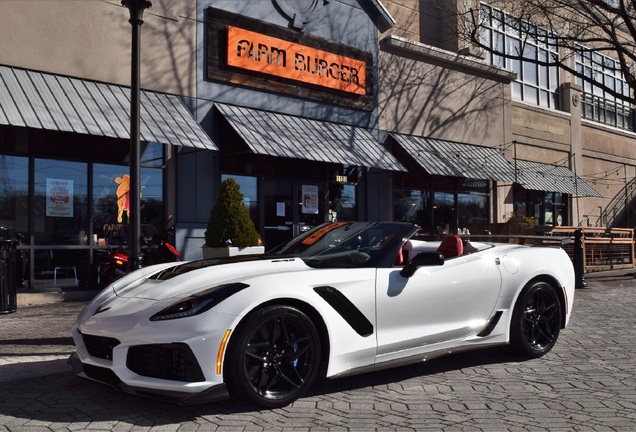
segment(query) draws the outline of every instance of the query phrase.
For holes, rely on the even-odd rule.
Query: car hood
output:
[[[260,258],[251,260],[205,260],[181,263],[169,266],[163,265],[142,269],[127,276],[112,286],[115,296],[122,298],[142,298],[152,300],[162,300],[174,298],[181,298],[218,285],[234,282],[241,282],[249,284],[250,279],[266,275],[309,270],[308,266],[300,258],[289,258],[267,259]]]

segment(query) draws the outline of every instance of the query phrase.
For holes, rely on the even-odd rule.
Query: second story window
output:
[[[587,78],[577,77],[575,82],[583,87],[582,100],[582,117],[588,119],[623,129],[634,130],[632,109],[631,104],[619,96],[630,97],[630,88],[624,79],[618,62],[609,57],[589,49],[578,46],[576,51],[575,60],[577,73]]]
[[[559,55],[556,38],[545,30],[482,3],[480,7],[481,31],[480,35],[481,43],[485,48],[486,62],[492,65],[505,68],[517,73],[517,78],[512,84],[512,100],[518,100],[548,108],[559,109],[558,84],[558,66],[549,64],[555,62]]]

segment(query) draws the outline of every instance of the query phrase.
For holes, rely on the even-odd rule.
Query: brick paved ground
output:
[[[504,349],[494,349],[451,356],[415,366],[320,383],[308,396],[283,409],[259,411],[242,404],[231,402],[183,408],[124,395],[104,386],[76,378],[65,363],[73,349],[68,329],[84,303],[61,302],[19,308],[14,314],[0,315],[0,431],[258,431],[262,430],[299,431],[439,430],[454,431],[636,431],[636,282],[632,271],[600,273],[586,277],[590,289],[577,291],[573,318],[553,351],[542,359],[526,361],[513,357]]]

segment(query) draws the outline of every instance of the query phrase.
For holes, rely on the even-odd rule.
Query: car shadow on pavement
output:
[[[129,423],[138,426],[155,426],[192,421],[205,417],[267,411],[239,401],[233,400],[184,407],[125,394],[106,385],[76,377],[62,358],[48,362],[36,362],[20,366],[16,364],[0,365],[0,374],[11,377],[12,369],[28,367],[41,372],[39,376],[33,377],[23,374],[24,378],[0,382],[0,423],[20,425],[27,421],[36,421],[54,423],[84,422]],[[414,365],[330,380],[324,379],[316,383],[304,398],[298,401],[302,407],[308,400],[336,398],[347,391],[399,383],[420,376],[433,376],[451,371],[500,363],[517,362],[525,359],[512,354],[509,350],[499,347],[450,355]],[[280,410],[295,410],[293,405]],[[41,373],[44,369],[53,373]],[[66,366],[68,371],[59,371]]]
[[[313,396],[371,387],[387,385],[398,383],[417,377],[431,376],[464,369],[504,363],[515,363],[527,361],[527,357],[520,356],[507,347],[508,346],[487,348],[450,354],[414,364],[401,366],[389,369],[384,369],[363,374],[335,379],[325,379],[321,381],[310,390],[308,395]]]

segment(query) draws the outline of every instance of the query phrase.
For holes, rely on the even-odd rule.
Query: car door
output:
[[[501,277],[494,258],[489,254],[477,253],[447,260],[440,266],[420,267],[411,278],[405,278],[400,275],[401,268],[378,268],[376,293],[378,356],[400,352],[397,356],[404,356],[404,350],[411,350],[413,354],[430,349],[432,345],[469,336],[476,333],[483,327],[495,308],[501,287]]]

